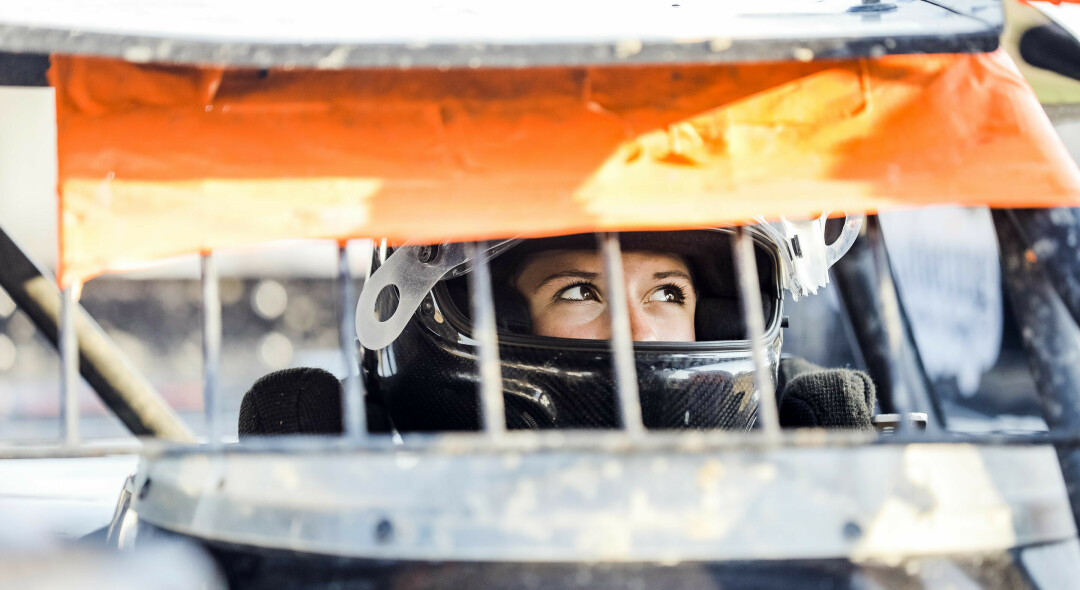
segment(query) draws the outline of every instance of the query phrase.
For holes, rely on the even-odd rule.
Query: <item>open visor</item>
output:
[[[701,343],[745,340],[746,335],[733,256],[733,236],[731,230],[690,230],[665,232],[621,232],[619,236],[623,260],[624,284],[632,313],[631,339],[652,345]],[[508,248],[490,263],[494,310],[500,341],[537,345],[554,344],[577,348],[590,339],[606,350],[610,336],[608,279],[594,233],[524,240]],[[780,260],[774,245],[761,235],[754,237],[759,287],[767,330],[778,320]],[[471,336],[470,294],[467,276],[443,280],[433,290],[434,302],[460,333]]]
[[[469,245],[461,243],[400,247],[374,272],[361,293],[356,314],[356,329],[360,343],[369,350],[384,348],[396,339],[427,295],[441,282],[461,317],[468,317],[467,288],[462,277],[472,268]],[[730,244],[730,230],[709,230],[671,232],[625,232],[620,237],[623,252],[641,251],[673,254],[682,258],[691,267],[699,302],[696,318],[696,340],[729,340],[745,338],[738,315],[737,280],[734,274]],[[826,243],[826,215],[819,218],[794,222],[782,218],[779,222],[748,226],[748,231],[760,246],[775,253],[777,270],[758,269],[761,280],[777,280],[780,287],[788,289],[795,299],[814,293],[828,282],[828,268],[850,248],[862,225],[862,215],[844,218],[838,237]],[[497,322],[502,334],[527,334],[527,314],[507,279],[527,256],[543,251],[570,250],[596,251],[596,241],[591,233],[572,236],[528,240],[512,239],[489,243],[484,252],[492,266]],[[768,323],[770,301],[763,301]]]

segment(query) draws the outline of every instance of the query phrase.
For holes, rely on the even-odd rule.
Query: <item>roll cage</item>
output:
[[[64,438],[58,446],[0,448],[0,457],[89,456],[114,450],[80,445],[75,385],[80,373],[132,433],[142,437],[143,466],[127,484],[109,539],[120,547],[154,535],[181,535],[203,540],[221,557],[248,547],[373,560],[526,563],[525,571],[568,580],[560,565],[574,560],[622,564],[834,558],[882,560],[915,554],[930,535],[961,530],[980,518],[979,509],[1013,508],[1014,539],[968,537],[935,549],[964,554],[1075,540],[1080,514],[1080,394],[1075,356],[1080,349],[1080,270],[1069,247],[1079,239],[1080,225],[1072,209],[1000,209],[993,212],[1005,283],[1030,357],[1048,434],[958,434],[945,431],[945,418],[918,356],[877,218],[870,216],[853,248],[831,271],[867,369],[877,384],[882,412],[896,415],[892,434],[781,431],[761,345],[763,328],[756,297],[742,297],[762,397],[761,430],[747,434],[648,432],[642,423],[625,309],[614,305],[612,346],[622,429],[614,432],[518,433],[505,430],[490,277],[484,256],[472,256],[471,286],[480,362],[481,433],[387,436],[367,432],[362,383],[356,371],[353,316],[356,295],[343,241],[338,250],[339,345],[348,370],[342,403],[344,435],[331,440],[270,439],[236,445],[223,443],[218,377],[222,326],[213,252],[202,251],[204,398],[209,433],[201,444],[77,305],[76,285],[60,289],[0,230],[0,284],[61,352]],[[171,40],[122,28],[78,34],[25,4],[25,11],[0,8],[0,75],[6,85],[43,85],[50,53],[236,68],[377,67],[520,68],[583,63],[620,64],[871,58],[892,54],[991,51],[1002,28],[1000,5],[990,1],[890,3],[866,0],[790,20],[748,12],[710,40],[681,41],[683,30],[637,39],[618,28],[601,41],[539,37],[523,42],[466,43],[452,33],[429,40],[377,37],[287,44],[267,38]],[[706,506],[711,525],[657,525],[639,498],[664,498],[663,518],[682,523],[678,507],[724,498],[780,534],[763,541],[729,521]],[[845,467],[853,460],[883,486],[856,484],[820,502],[821,516],[782,511],[792,492],[813,494],[852,477]],[[739,227],[735,260],[744,296],[757,284],[749,236]],[[589,493],[578,496],[552,488],[531,497],[520,488],[530,480],[547,482],[576,475]],[[880,508],[897,498],[918,508],[908,535],[890,536],[907,516],[883,517]],[[620,249],[616,232],[598,233],[609,276],[617,276]],[[1026,481],[1058,482],[1058,473],[1069,498],[1067,506],[1025,488]],[[333,511],[288,503],[291,494],[321,492]],[[771,501],[769,505],[733,491],[727,471]],[[949,496],[950,475],[977,480],[966,497]],[[548,524],[515,510],[526,500],[551,511]],[[658,473],[699,484],[698,490],[672,490],[656,480]],[[763,20],[776,23],[768,35],[739,36],[739,28]],[[461,501],[431,497],[439,486],[461,491]],[[535,526],[527,535],[504,520],[515,515]],[[590,526],[609,536],[608,540],[580,536]],[[813,38],[792,32],[818,22]],[[635,516],[624,527],[613,523],[628,511]],[[925,430],[909,417],[925,413]],[[284,472],[301,476],[291,489]],[[633,576],[622,569],[606,582]],[[398,485],[411,476],[415,491]]]

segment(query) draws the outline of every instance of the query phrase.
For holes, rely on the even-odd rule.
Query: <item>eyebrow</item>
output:
[[[674,277],[683,279],[692,284],[694,283],[691,277],[688,273],[678,270],[670,270],[668,271],[656,272],[653,276],[653,280],[661,280]]]
[[[539,290],[552,281],[565,278],[574,278],[591,281],[597,281],[600,277],[599,273],[576,270],[568,270],[552,274],[543,279],[535,288]],[[653,273],[653,280],[662,280],[670,278],[681,278],[692,284],[693,282],[691,277],[688,273],[678,270],[671,270]]]
[[[590,272],[578,270],[568,270],[552,274],[543,279],[534,289],[539,290],[549,283],[556,280],[564,278],[574,278],[591,281],[595,281],[599,279],[600,275],[599,273]]]

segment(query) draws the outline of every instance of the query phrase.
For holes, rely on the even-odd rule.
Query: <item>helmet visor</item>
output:
[[[739,341],[747,339],[732,251],[732,231],[720,229],[667,232],[625,232],[620,235],[623,275],[632,339],[638,342],[708,342]],[[507,248],[491,261],[492,291],[500,338],[520,341],[538,338],[562,340],[607,340],[610,336],[610,281],[593,233],[551,238],[524,240]],[[778,278],[779,260],[767,237],[755,237],[758,278],[767,333],[778,320],[780,293]],[[465,277],[447,278],[437,290],[439,304],[450,321],[461,324],[462,333],[469,334],[471,323],[468,285]]]

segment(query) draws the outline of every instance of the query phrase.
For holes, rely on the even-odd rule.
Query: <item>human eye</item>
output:
[[[567,301],[599,301],[600,297],[597,291],[592,285],[585,283],[580,283],[568,286],[560,290],[556,295],[556,300]]]
[[[681,305],[685,302],[686,296],[685,290],[680,286],[672,284],[663,285],[654,290],[649,296],[648,301],[653,302],[675,303]]]

